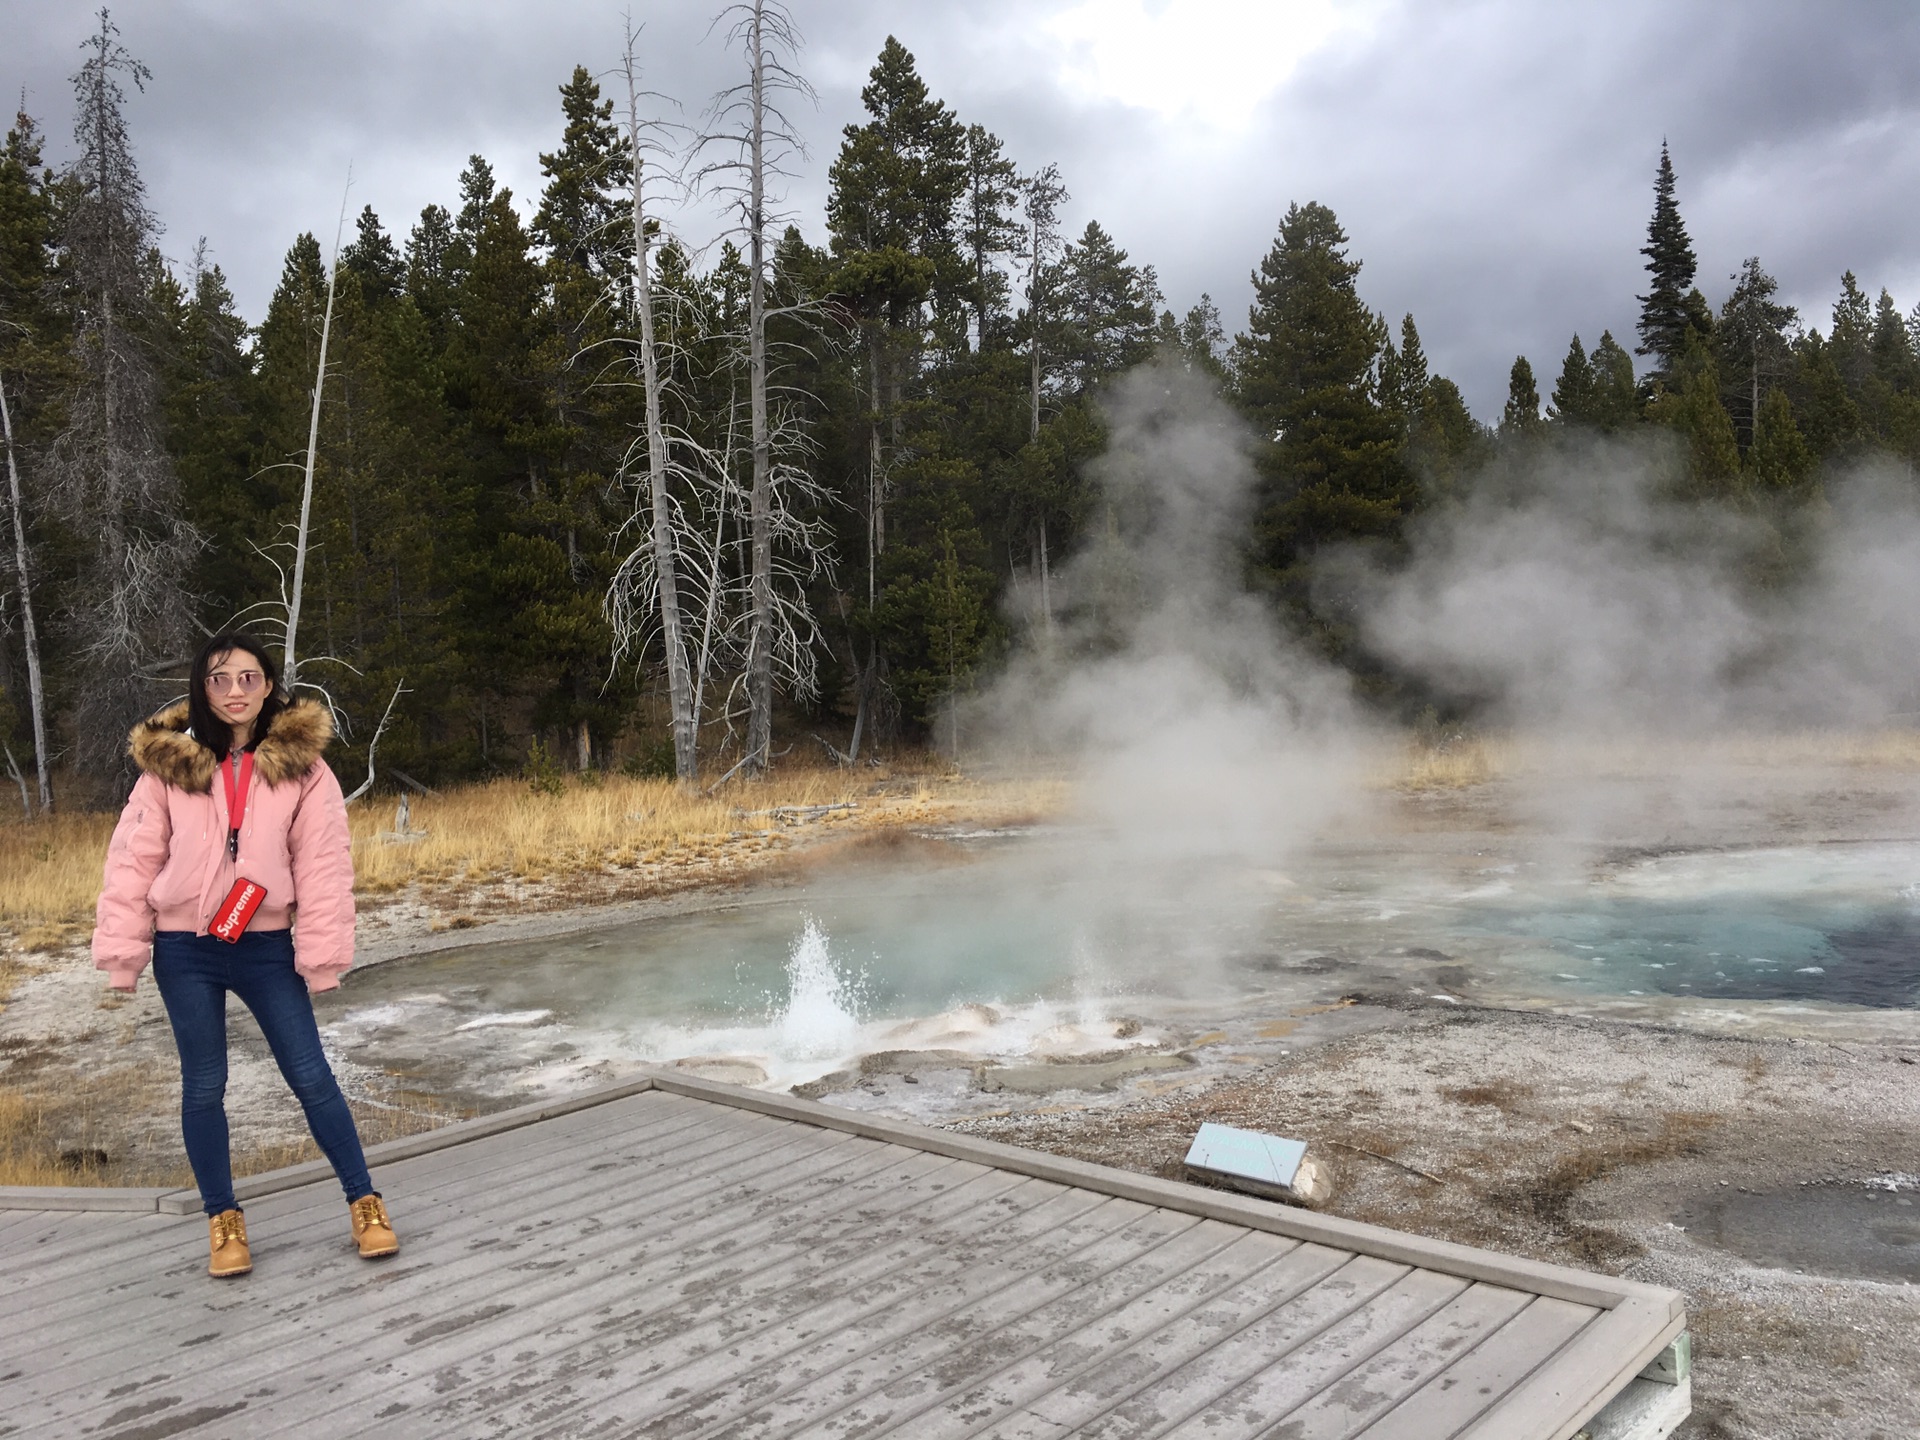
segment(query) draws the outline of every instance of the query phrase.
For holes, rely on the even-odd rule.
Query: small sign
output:
[[[1186,1165],[1202,1171],[1291,1190],[1307,1148],[1306,1142],[1207,1122],[1201,1126],[1186,1156]]]

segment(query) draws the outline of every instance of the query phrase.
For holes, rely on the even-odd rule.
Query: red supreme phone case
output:
[[[221,905],[209,930],[210,934],[229,943],[237,943],[267,894],[265,887],[251,880],[239,878]]]

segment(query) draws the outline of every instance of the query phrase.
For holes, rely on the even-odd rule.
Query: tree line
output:
[[[748,0],[725,11],[741,79],[681,132],[647,112],[633,37],[608,86],[582,65],[559,88],[558,133],[537,196],[518,202],[479,154],[399,238],[366,206],[334,242],[299,234],[259,323],[244,318],[203,241],[183,264],[164,259],[135,162],[126,91],[152,80],[103,11],[74,80],[74,159],[50,168],[41,123],[20,113],[0,154],[0,375],[9,519],[0,612],[0,739],[28,812],[109,799],[123,783],[126,726],[175,694],[198,637],[238,621],[284,642],[300,683],[334,704],[347,740],[335,763],[409,782],[613,766],[705,782],[762,771],[796,746],[853,765],[891,744],[935,740],[940,716],[1014,643],[1051,641],[1063,601],[1055,571],[1100,514],[1084,468],[1103,445],[1102,390],[1118,374],[1153,359],[1205,374],[1247,419],[1263,490],[1243,545],[1248,574],[1388,706],[1419,696],[1372,660],[1313,578],[1316,555],[1359,542],[1391,558],[1421,510],[1454,503],[1482,471],[1602,434],[1631,434],[1664,459],[1675,493],[1750,508],[1786,533],[1817,507],[1823,473],[1878,449],[1920,460],[1920,322],[1846,277],[1827,333],[1803,324],[1756,259],[1746,262],[1717,311],[1704,294],[1662,147],[1634,353],[1604,331],[1590,350],[1575,335],[1545,405],[1528,359],[1516,359],[1504,415],[1484,426],[1427,360],[1413,316],[1392,325],[1363,301],[1348,237],[1326,205],[1293,204],[1258,269],[1247,324],[1233,337],[1208,297],[1176,316],[1155,276],[1098,223],[1063,232],[1067,187],[1056,165],[1022,169],[993,134],[933,97],[906,47],[887,39],[831,164],[824,238],[811,241],[777,196],[802,155],[781,108],[807,93],[791,16],[773,0]],[[718,234],[676,234],[671,192],[692,183],[726,202]]]

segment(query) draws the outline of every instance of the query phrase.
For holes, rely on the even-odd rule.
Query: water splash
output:
[[[785,965],[790,991],[785,1005],[774,1018],[780,1053],[793,1058],[828,1058],[846,1054],[858,1048],[861,1031],[861,997],[859,980],[843,974],[832,957],[827,936],[814,918],[808,916]]]

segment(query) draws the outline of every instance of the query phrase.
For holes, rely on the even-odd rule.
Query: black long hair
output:
[[[235,652],[243,652],[256,659],[267,688],[267,695],[253,729],[248,749],[256,748],[268,732],[275,717],[291,704],[291,697],[280,684],[278,667],[269,651],[258,639],[243,631],[224,631],[211,636],[192,661],[188,692],[189,722],[194,738],[213,752],[220,761],[227,758],[233,733],[227,721],[216,712],[207,692],[206,678],[216,662]]]

